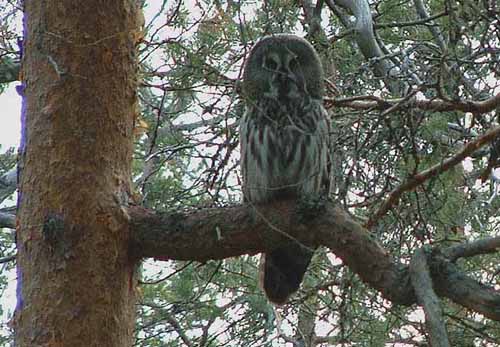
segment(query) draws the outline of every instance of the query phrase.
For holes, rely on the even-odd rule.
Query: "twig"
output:
[[[422,184],[430,178],[446,171],[458,164],[478,149],[490,142],[500,135],[500,127],[496,127],[483,135],[468,143],[457,153],[451,157],[411,177],[405,182],[393,190],[385,200],[380,207],[370,218],[365,227],[369,229],[373,227],[381,217],[383,217],[392,207],[398,203],[399,199],[404,192],[410,191]]]
[[[406,103],[410,101],[419,91],[419,89],[415,89],[410,92],[404,97],[402,98],[396,103],[392,105],[387,109],[382,112],[381,111],[381,116],[385,116],[392,112],[393,112],[400,108]]]
[[[375,25],[375,29],[395,28],[393,27],[399,28],[411,26],[422,25],[429,25],[429,22],[431,22],[435,19],[448,15],[448,11],[444,11],[435,15],[420,19],[411,21],[403,22],[381,23],[376,23]]]
[[[175,315],[168,313],[170,312],[164,312],[164,317],[167,322],[172,326],[175,331],[179,336],[185,345],[189,347],[193,347],[194,346],[190,339],[187,335],[185,331],[181,326],[180,324],[174,316]]]

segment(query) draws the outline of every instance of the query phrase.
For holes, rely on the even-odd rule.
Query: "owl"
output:
[[[256,206],[281,199],[300,199],[322,195],[327,192],[329,181],[329,151],[328,147],[329,125],[322,101],[324,90],[322,66],[318,55],[312,46],[305,39],[289,34],[279,34],[265,37],[258,41],[251,50],[245,64],[243,76],[243,93],[245,112],[239,124],[241,157],[242,186],[244,201]],[[290,238],[289,242],[263,254],[261,261],[261,284],[268,299],[277,304],[283,304],[299,287],[313,254],[313,250]]]

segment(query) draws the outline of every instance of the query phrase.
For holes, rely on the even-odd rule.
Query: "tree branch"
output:
[[[438,26],[437,26],[431,21],[427,27],[431,33],[437,43],[443,52],[446,51],[446,43],[444,38]],[[421,20],[429,21],[430,20],[436,18],[436,16],[430,16],[425,8],[425,6],[421,0],[414,0],[414,4],[416,9],[417,14]]]
[[[0,258],[0,264],[6,263],[11,261],[15,260],[17,255],[15,254],[13,255],[12,255]]]
[[[344,25],[355,33],[354,37],[359,48],[365,59],[373,61],[376,75],[383,78],[387,88],[397,95],[402,95],[405,87],[403,83],[394,78],[399,72],[398,68],[393,64],[391,60],[387,59],[376,39],[374,31],[372,16],[369,4],[366,0],[327,0],[326,3],[335,15],[339,17]],[[340,12],[336,4],[352,13],[356,19],[354,22],[348,21]]]
[[[8,228],[15,229],[15,216],[14,214],[2,212],[0,210],[0,228]]]
[[[428,267],[426,252],[422,249],[417,249],[412,257],[410,265],[410,271],[412,283],[419,303],[423,308],[425,313],[426,323],[430,337],[430,345],[433,347],[449,347],[450,345],[447,332],[444,323],[442,308],[441,308],[439,300],[433,288],[433,284]]]
[[[392,207],[398,203],[400,198],[403,193],[414,189],[429,179],[448,170],[461,162],[478,149],[500,136],[500,127],[496,127],[483,135],[468,143],[458,152],[451,157],[411,177],[405,182],[393,190],[381,205],[377,211],[372,215],[366,225],[368,229],[372,228]]]
[[[163,312],[165,320],[166,320],[173,328],[187,347],[192,347],[194,346],[189,338],[186,334],[184,330],[174,316],[167,312]]]
[[[7,83],[19,80],[20,64],[19,62],[14,62],[12,59],[8,58],[4,58],[0,60],[0,83]]]
[[[472,310],[480,313],[493,320],[500,321],[500,292],[492,287],[486,286],[480,283],[466,275],[452,262],[439,253],[433,251],[431,257],[428,261],[435,290],[438,296],[444,296],[457,303]]]
[[[442,112],[449,111],[456,111],[469,112],[477,114],[482,114],[490,112],[500,106],[500,92],[494,96],[483,101],[462,100],[424,99],[418,99],[414,98],[407,100],[406,107],[411,108],[415,108],[426,111]],[[397,104],[401,103],[402,98],[392,99],[384,99],[374,96],[359,96],[348,98],[324,98],[327,107],[343,107],[361,110],[375,109],[376,110],[385,110]]]
[[[16,190],[17,180],[17,166],[15,166],[0,176],[0,203],[12,194]]]
[[[435,26],[435,25],[432,20],[448,15],[448,11],[444,11],[442,12],[432,16],[426,17],[422,17],[421,19],[412,21],[402,22],[380,23],[376,23],[375,26],[376,29],[395,28],[393,27],[399,28],[411,26],[421,25],[428,26]]]
[[[341,209],[328,202],[318,211],[304,213],[297,208],[297,203],[290,201],[283,201],[260,207],[257,214],[252,206],[242,205],[185,212],[178,212],[160,215],[140,207],[132,206],[127,209],[130,220],[130,252],[135,258],[150,257],[162,260],[168,259],[206,261],[210,259],[219,259],[267,251],[292,238],[304,244],[313,246],[322,245],[327,247],[366,283],[395,304],[410,305],[416,303],[416,297],[410,279],[408,267],[394,260],[388,252],[378,244],[370,233]],[[481,284],[461,273],[459,269],[447,259],[437,253],[430,260],[429,265],[436,292],[439,296],[446,297],[465,307],[470,308],[492,319],[500,321],[500,293]]]
[[[448,248],[443,250],[443,254],[451,261],[454,261],[459,258],[464,257],[470,257],[481,254],[491,253],[495,253],[500,251],[500,237],[487,237],[489,238],[480,239],[469,243],[465,243],[454,246]]]

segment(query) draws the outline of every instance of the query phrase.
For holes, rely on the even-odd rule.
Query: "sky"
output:
[[[21,98],[16,92],[15,87],[20,82],[14,82],[9,84],[8,88],[0,95],[0,153],[3,153],[11,147],[15,147],[17,150],[20,140],[20,120]],[[7,324],[14,309],[16,301],[15,294],[15,271],[10,271],[5,274],[7,274],[9,284],[2,296],[0,302],[4,311],[2,316],[0,316],[0,325]],[[11,205],[12,201],[8,200],[6,204]],[[0,326],[0,334],[2,333],[2,329]],[[0,271],[4,271],[2,268]]]
[[[16,93],[15,86],[20,82],[10,83],[6,91],[0,95],[0,153],[4,153],[8,148],[13,147],[17,148],[20,140],[20,119],[21,97]]]

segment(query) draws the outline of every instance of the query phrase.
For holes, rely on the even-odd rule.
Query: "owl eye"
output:
[[[277,63],[273,57],[267,57],[265,60],[264,65],[267,69],[275,71],[277,70],[279,66],[278,61]]]

